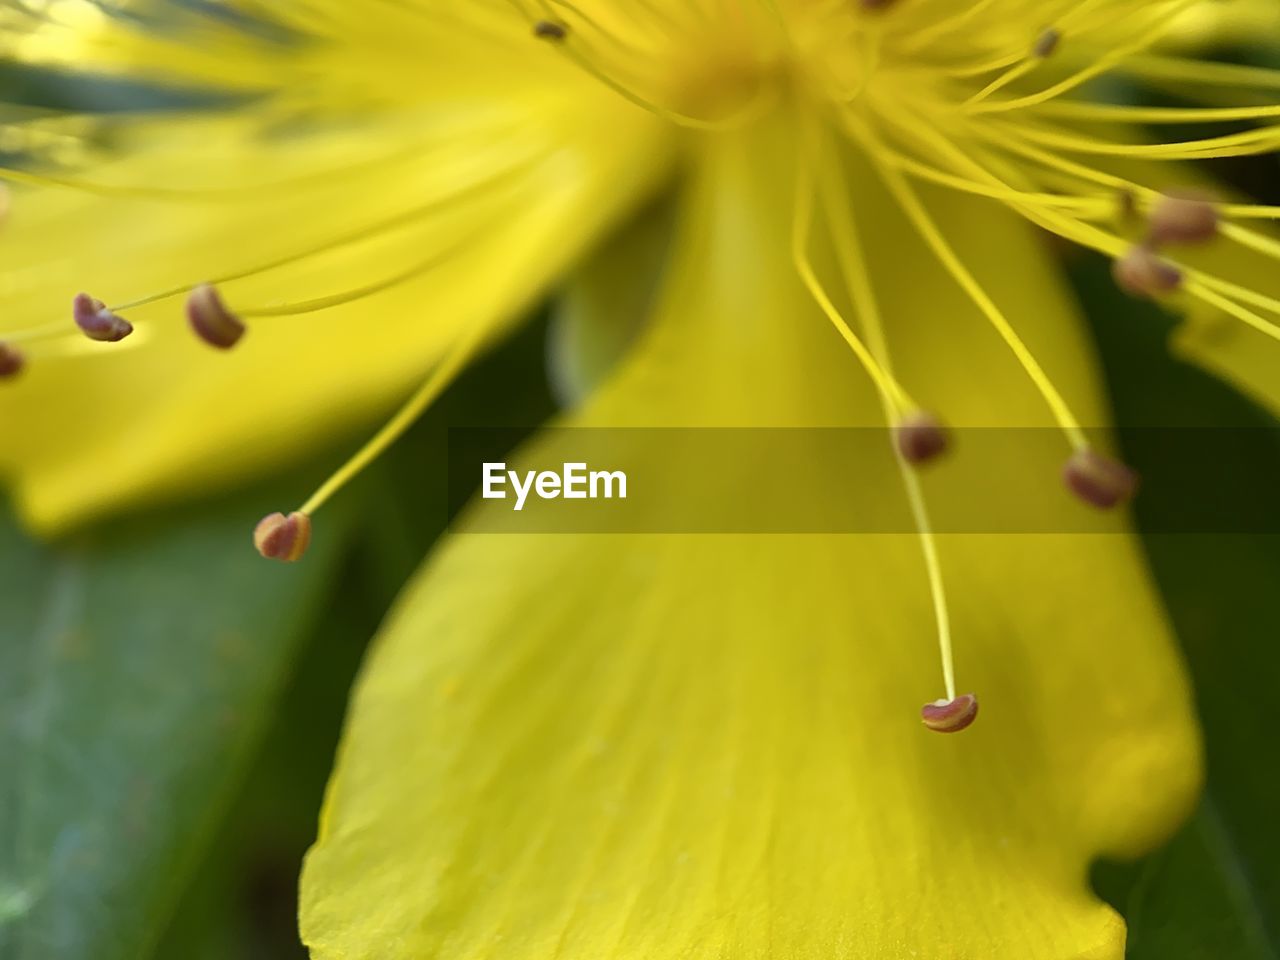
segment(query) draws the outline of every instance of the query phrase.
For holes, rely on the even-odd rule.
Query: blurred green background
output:
[[[305,957],[295,932],[295,889],[301,857],[311,840],[348,693],[368,637],[446,522],[445,430],[450,425],[534,427],[554,410],[545,373],[547,322],[542,314],[464,376],[413,432],[327,510],[308,563],[286,568],[263,564],[249,546],[248,532],[259,515],[299,499],[352,449],[354,435],[287,476],[213,500],[118,519],[53,546],[31,542],[0,506],[0,960],[261,960]],[[1280,783],[1274,732],[1280,659],[1280,538],[1270,536],[1150,535],[1144,542],[1193,674],[1209,748],[1209,789],[1196,816],[1166,848],[1139,864],[1098,864],[1093,882],[1130,923],[1130,956],[1139,960],[1274,960],[1280,956]],[[1172,321],[1157,309],[1121,297],[1097,257],[1065,254],[1103,355],[1127,458],[1145,477],[1136,517],[1146,529],[1169,529],[1187,506],[1189,479],[1226,472],[1253,477],[1260,529],[1280,529],[1280,432],[1266,415],[1211,378],[1170,358],[1164,344]],[[1260,443],[1235,452],[1237,462],[1203,463],[1144,437],[1140,427],[1166,424],[1258,426]],[[0,89],[31,102],[69,104],[85,93],[62,80],[0,70]],[[1277,160],[1268,156],[1235,164],[1230,175],[1264,202],[1280,203]],[[95,106],[111,110],[149,92],[97,87]]]

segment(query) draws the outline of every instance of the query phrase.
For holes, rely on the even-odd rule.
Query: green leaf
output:
[[[1208,798],[1185,829],[1163,850],[1146,861],[1127,881],[1128,890],[1117,903],[1130,923],[1129,957],[1175,960],[1270,960],[1276,956],[1274,936],[1244,849],[1240,848],[1215,803]]]
[[[250,527],[270,506],[298,496],[293,487],[285,497],[247,497],[201,513],[129,521],[58,547],[41,547],[23,536],[8,518],[0,518],[0,885],[0,956],[7,960],[135,960],[146,955],[181,891],[187,874],[248,756],[292,662],[296,642],[332,573],[340,544],[341,516],[327,516],[306,562],[288,567],[266,563],[251,549]]]
[[[348,691],[365,646],[396,594],[448,522],[447,428],[454,423],[478,423],[531,429],[553,410],[541,361],[546,322],[530,322],[468,370],[425,417],[339,500],[356,497],[360,511],[337,575],[342,589],[330,593],[301,651],[263,743],[228,814],[222,821],[153,956],[186,960],[305,960],[306,953],[297,936],[296,883],[303,855],[311,844],[344,713]],[[331,466],[359,442],[359,436],[333,457]]]
[[[1102,867],[1096,878],[1100,890],[1125,914],[1130,926],[1130,960],[1277,960],[1280,956],[1280,823],[1274,813],[1280,782],[1274,743],[1275,678],[1280,675],[1280,605],[1276,601],[1280,572],[1280,537],[1264,534],[1209,534],[1145,536],[1145,543],[1153,570],[1178,633],[1193,680],[1207,745],[1207,785],[1201,809],[1169,846],[1139,865]],[[1224,384],[1169,355],[1165,343],[1172,321],[1155,308],[1120,296],[1108,278],[1106,265],[1090,258],[1075,271],[1106,360],[1107,373],[1127,458],[1144,476],[1143,492],[1136,505],[1139,526],[1147,531],[1177,529],[1177,517],[1195,513],[1194,491],[1208,479],[1226,477],[1261,530],[1280,530],[1280,498],[1275,497],[1275,478],[1280,476],[1280,431],[1271,418]],[[1194,451],[1169,442],[1171,434],[1144,429],[1153,425],[1175,425],[1247,427],[1254,442],[1222,445],[1223,461],[1199,462]]]
[[[296,932],[296,885],[303,856],[313,840],[322,794],[329,774],[350,687],[365,647],[386,610],[382,565],[371,563],[370,553],[359,547],[348,552],[340,570],[341,591],[333,592],[299,654],[298,661],[238,796],[219,826],[217,834],[153,956],[189,960],[306,960]]]

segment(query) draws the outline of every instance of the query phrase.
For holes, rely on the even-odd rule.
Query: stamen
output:
[[[1032,55],[1039,59],[1045,59],[1053,55],[1061,44],[1062,34],[1058,29],[1048,28],[1040,34],[1032,48]]]
[[[1030,73],[1039,66],[1040,58],[1026,58],[1007,71],[996,78],[968,99],[963,106],[967,109],[974,109],[978,107],[992,95]]]
[[[956,31],[966,23],[1000,1],[998,0],[977,0],[956,13],[933,22],[913,35],[903,47],[905,52],[915,52],[925,48],[938,38]]]
[[[923,179],[967,193],[1005,201],[1012,205],[1073,210],[1082,218],[1106,219],[1114,216],[1118,207],[1121,217],[1136,216],[1137,207],[1122,194],[1117,200],[1100,197],[1069,196],[1060,194],[1027,192],[1004,186],[981,183],[931,167],[886,146],[886,159],[894,166]]]
[[[1064,481],[1071,492],[1086,503],[1103,510],[1111,509],[1132,499],[1138,484],[1137,474],[1125,465],[1101,454],[1091,448],[1075,451],[1062,470]]]
[[[1243,301],[1280,313],[1280,301],[1205,273],[1187,269],[1175,264],[1167,264],[1183,274],[1180,287],[1190,295],[1238,319],[1267,336],[1280,340],[1280,329],[1218,291],[1223,291]],[[1065,238],[1113,257],[1124,259],[1132,253],[1119,239],[1078,220],[1069,219],[1050,209],[1013,203],[1028,219]],[[1143,197],[1160,199],[1155,191],[1114,176],[1098,172],[1028,146],[1026,153],[1048,166],[1085,180],[1141,193]],[[1268,245],[1275,242],[1231,224],[1224,224],[1221,229],[1224,234],[1239,242],[1275,256],[1280,256],[1280,243],[1273,252]],[[1005,145],[1021,151],[1015,145]],[[982,171],[990,179],[992,174]]]
[[[0,380],[13,378],[22,372],[25,366],[25,355],[15,347],[0,341]]]
[[[276,512],[265,517],[257,524],[253,536],[255,547],[264,558],[285,562],[295,562],[301,558],[308,548],[311,540],[312,526],[310,517],[300,511],[287,515]]]
[[[1094,170],[1028,144],[1014,141],[1003,143],[1004,148],[1031,158],[1052,170],[1086,181],[1138,192],[1145,198],[1158,200],[1161,195],[1151,189],[1113,175]],[[1187,292],[1198,299],[1224,311],[1269,336],[1280,340],[1280,330],[1234,301],[1220,295],[1209,287],[1211,282],[1220,289],[1231,289],[1236,296],[1245,298],[1245,289],[1193,271],[1183,285]],[[1049,228],[1082,244],[1113,256],[1124,256],[1120,250],[1111,248],[1106,235],[1077,222],[1067,221],[1050,211],[1039,214],[1030,209],[1026,214],[1034,221],[1045,225],[1046,219],[1055,225]],[[1280,245],[1270,238],[1233,224],[1223,224],[1220,231],[1232,240],[1275,257],[1280,257]],[[1248,293],[1248,300],[1268,299],[1256,293]]]
[[[1220,220],[1218,209],[1211,195],[1203,191],[1180,191],[1167,193],[1154,207],[1150,216],[1150,243],[1158,246],[1169,244],[1196,245],[1205,243],[1217,236]]]
[[[589,54],[591,49],[584,44],[564,43],[570,37],[566,27],[563,37],[556,37],[554,27],[549,35],[543,33],[540,24],[558,24],[548,0],[537,0],[546,15],[533,21],[535,36],[552,40],[563,55],[590,76],[633,104],[677,126],[701,131],[724,131],[738,128],[756,118],[775,101],[776,91],[773,86],[764,86],[746,103],[723,118],[709,119],[690,115],[667,107],[639,91],[607,69],[597,64]],[[517,0],[512,1],[517,10],[521,9]]]
[[[1132,189],[1122,188],[1117,195],[1117,217],[1120,225],[1131,226],[1137,222],[1139,214],[1138,200],[1136,195]]]
[[[1160,287],[1174,285],[1174,272],[1179,276],[1175,287],[1243,322],[1254,329],[1274,339],[1280,340],[1280,327],[1243,306],[1240,301],[1280,314],[1280,299],[1273,298],[1206,273],[1159,260],[1147,245],[1137,248],[1127,248],[1119,238],[1079,220],[1068,218],[1053,210],[1014,203],[1028,219],[1066,239],[1125,262],[1114,268],[1137,296],[1154,297],[1161,293]],[[1155,192],[1115,178],[1105,177],[1108,182],[1112,181],[1133,189],[1142,189],[1145,195],[1158,196]],[[1227,234],[1239,229],[1227,223],[1222,229]],[[1245,244],[1244,238],[1235,238]]]
[[[1182,271],[1157,256],[1148,245],[1138,245],[1133,247],[1123,256],[1114,261],[1112,270],[1115,281],[1127,293],[1137,298],[1154,299],[1177,290],[1181,287],[1184,279]]]
[[[970,693],[951,699],[941,699],[924,705],[921,709],[922,722],[930,730],[941,733],[955,733],[964,730],[975,721],[978,711],[978,702],[976,696]]]
[[[480,175],[473,181],[444,196],[434,198],[380,220],[278,257],[260,262],[249,267],[221,275],[207,282],[219,286],[256,276],[299,263],[311,258],[361,244],[413,226],[436,214],[483,196],[516,184],[520,176],[526,173],[545,157],[540,150],[521,154],[501,165],[497,170]],[[188,282],[113,305],[112,309],[119,311],[133,309],[190,293],[199,284]]]
[[[190,327],[199,338],[211,346],[225,350],[234,346],[244,334],[246,329],[240,318],[226,307],[215,287],[207,283],[193,289],[186,301],[186,313]]]
[[[133,326],[122,317],[108,309],[104,303],[84,293],[80,293],[73,299],[73,316],[76,324],[90,339],[101,342],[118,342],[133,333]]]
[[[892,163],[892,153],[868,127],[847,114],[844,118],[851,133],[865,145],[881,177],[925,244],[1002,338],[1040,394],[1072,446],[1079,450],[1087,446],[1087,441],[1076,417],[1043,368],[995,302],[971,273],[924,206],[916,191]]]
[[[793,265],[811,296],[848,345],[878,390],[890,399],[895,409],[915,409],[916,405],[896,379],[886,372],[842,315],[820,282],[809,261],[807,249],[813,214],[813,159],[816,148],[809,140],[811,134],[807,134],[802,151],[794,201],[791,246]]]
[[[1036,109],[1037,113],[1075,119],[1148,124],[1218,123],[1231,121],[1271,119],[1280,117],[1280,105],[1208,108],[1194,107],[1149,107],[1060,99],[1041,104]]]
[[[1253,90],[1266,89],[1271,90],[1280,89],[1280,70],[1271,68],[1148,54],[1126,57],[1117,68],[1130,75],[1144,78],[1178,81],[1196,85],[1210,85],[1236,87]]]
[[[1189,281],[1186,285],[1187,292],[1204,302],[1234,317],[1254,329],[1274,339],[1280,340],[1280,328],[1264,319],[1235,301],[1218,293],[1207,285],[1208,277],[1203,277],[1198,281]],[[1219,280],[1216,285],[1221,287],[1226,285]]]
[[[1037,125],[1024,121],[1016,123],[992,121],[991,129],[1025,141],[1030,141],[1071,152],[1102,156],[1141,157],[1167,162],[1257,155],[1273,152],[1280,143],[1280,131],[1273,127],[1252,129],[1237,133],[1170,143],[1119,143],[1092,137],[1078,136],[1047,125]]]
[[[477,324],[466,334],[459,338],[422,385],[395,415],[354,455],[326,480],[290,518],[300,518],[306,522],[308,539],[310,531],[310,519],[330,498],[374,461],[400,437],[443,392],[468,362],[487,334],[487,328]],[[275,522],[282,515],[274,514],[259,525],[259,530],[270,521]]]
[[[1005,112],[1048,102],[1115,68],[1125,60],[1154,46],[1172,26],[1178,15],[1200,0],[1171,0],[1166,9],[1156,11],[1151,25],[1135,32],[1137,39],[1115,47],[1096,60],[1067,77],[1040,91],[1009,100],[996,102],[974,103],[967,107],[973,112]]]
[[[823,171],[820,184],[826,196],[828,210],[849,211],[849,215],[826,218],[836,250],[847,292],[864,324],[873,355],[890,377],[893,367],[880,309],[874,290],[852,204],[838,162],[832,164],[820,140],[815,146],[817,167]],[[895,447],[896,460],[915,524],[925,566],[934,613],[938,648],[946,694],[952,700],[957,696],[951,624],[941,563],[928,509],[919,479],[900,447]],[[886,421],[892,422],[897,412],[892,395],[881,389],[879,394]]]
[[[548,20],[539,20],[534,25],[533,30],[536,37],[556,42],[565,40],[568,35],[568,30],[566,25],[560,22]]]
[[[915,411],[902,418],[894,428],[895,441],[898,451],[904,460],[913,466],[922,466],[933,462],[949,449],[949,436],[944,426],[935,416],[924,411]]]
[[[1217,291],[1280,314],[1280,301],[1201,272],[1169,264],[1183,273],[1181,287],[1190,295],[1223,311],[1271,337],[1280,339],[1280,329]],[[1074,218],[1069,218],[1046,206],[1023,202],[1014,194],[1009,194],[1010,205],[1032,221],[1067,239],[1115,258],[1125,258],[1130,252],[1122,240]],[[999,146],[1045,165],[1056,178],[1062,175],[1120,190],[1155,205],[1163,196],[1151,189],[1113,175],[1099,172],[1014,138],[1000,141]],[[983,179],[1002,187],[1008,186],[955,147],[950,141],[927,128],[912,133],[930,139],[942,152]],[[1260,234],[1229,223],[1220,226],[1220,232],[1234,241],[1280,258],[1280,244]],[[1144,281],[1139,275],[1135,281],[1140,293],[1145,296],[1160,283]],[[1021,171],[1005,169],[1005,177],[1026,180]],[[973,126],[974,132],[989,140],[989,131]],[[1001,166],[999,158],[986,155],[985,162]],[[1218,212],[1233,214],[1237,207],[1232,206]],[[1259,215],[1265,213],[1263,209],[1245,207]],[[1143,254],[1130,256],[1131,263],[1136,263]],[[953,187],[958,181],[965,190],[964,182],[949,178]],[[895,116],[888,114],[888,119],[899,122]],[[1164,282],[1172,282],[1171,273]]]

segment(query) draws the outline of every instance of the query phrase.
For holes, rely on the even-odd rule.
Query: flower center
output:
[[[991,2],[951,0],[710,0],[700,3],[648,0],[623,5],[604,0],[532,0],[547,16],[540,22],[540,35],[561,44],[574,60],[635,101],[676,118],[714,124],[752,113],[754,107],[790,92],[817,104],[847,104],[857,99],[879,76],[894,75],[895,82],[919,85],[932,71],[935,81],[948,65],[976,57],[991,61],[1016,62],[1039,47],[1041,57],[1050,52],[1041,20],[1028,17],[1007,17],[1002,30],[984,30],[977,38],[961,28]]]

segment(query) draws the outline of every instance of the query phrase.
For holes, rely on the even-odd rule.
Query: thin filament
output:
[[[834,163],[823,163],[822,181],[828,196],[827,208],[836,211],[836,215],[827,218],[848,294],[862,320],[873,353],[887,373],[892,377],[892,363],[879,307],[843,176]],[[936,627],[939,653],[947,699],[953,701],[957,697],[951,624],[940,558],[927,505],[917,473],[905,460],[895,444],[893,450],[912,514],[926,568]],[[887,420],[892,424],[898,415],[892,396],[881,390],[879,395]]]
[[[400,438],[438,398],[467,364],[489,331],[483,324],[477,324],[465,334],[458,338],[427,379],[391,419],[352,457],[318,488],[297,512],[313,515],[335,494],[376,460]]]
[[[851,349],[879,391],[891,398],[899,409],[914,409],[916,405],[897,381],[884,370],[837,309],[816,275],[808,258],[807,247],[812,222],[814,185],[811,154],[806,149],[800,163],[800,171],[797,177],[792,229],[792,256],[794,267],[811,296]]]
[[[1042,396],[1072,446],[1078,450],[1088,448],[1088,441],[1076,418],[1033,354],[1021,339],[1003,313],[970,272],[925,209],[914,189],[893,165],[883,144],[864,125],[854,124],[849,129],[866,144],[872,159],[889,189],[926,244],[992,325],[1018,360]]]

